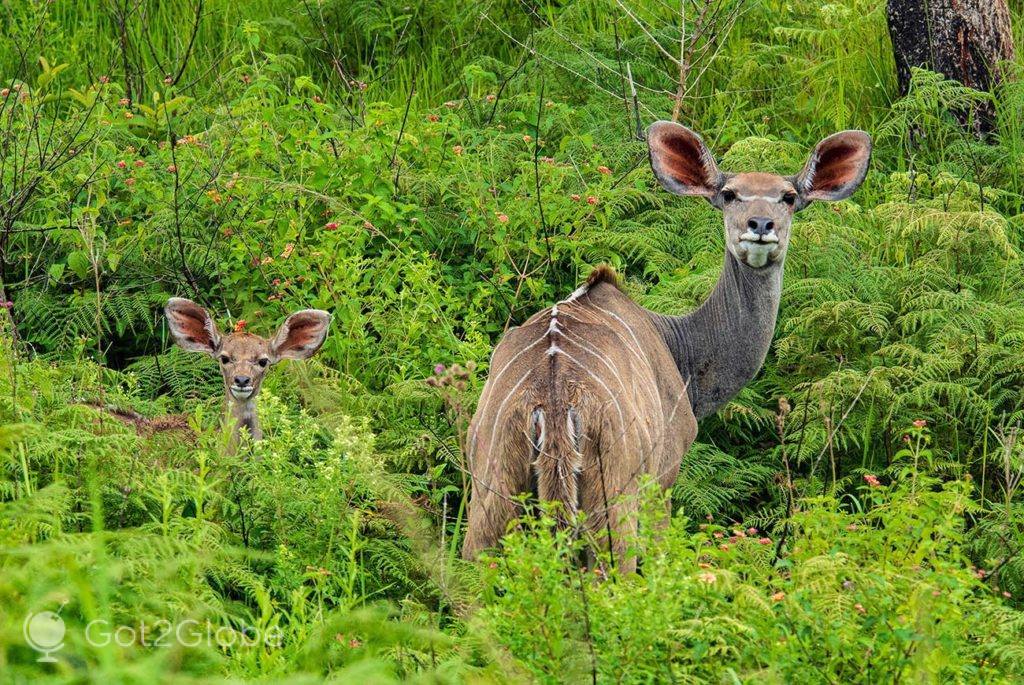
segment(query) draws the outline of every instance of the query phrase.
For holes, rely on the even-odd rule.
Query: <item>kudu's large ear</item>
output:
[[[208,353],[212,356],[216,354],[220,347],[221,337],[212,318],[204,308],[185,298],[170,298],[165,308],[165,316],[171,333],[177,344],[187,351]]]
[[[864,179],[868,170],[872,147],[871,138],[867,133],[857,130],[849,130],[831,135],[818,143],[804,167],[795,180],[795,185],[802,199],[806,202],[815,200],[824,201],[835,201],[847,198],[857,189]]]
[[[271,342],[271,349],[274,356],[277,360],[286,358],[299,360],[308,358],[317,352],[326,338],[331,317],[327,311],[309,309],[297,312],[289,316],[278,330]]]
[[[679,195],[701,196],[710,199],[716,197],[725,181],[724,175],[719,171],[712,154],[698,135],[682,125],[667,121],[657,121],[649,127],[647,136],[651,165],[655,175],[666,190]]]

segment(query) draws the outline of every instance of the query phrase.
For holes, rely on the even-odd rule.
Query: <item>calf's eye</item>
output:
[[[722,190],[722,197],[725,202],[733,202],[736,198],[736,193],[731,190]]]
[[[788,205],[792,206],[795,203],[796,197],[795,193],[787,193],[782,196],[782,201]]]
[[[262,358],[258,360],[258,365],[261,367],[266,367],[270,361],[266,358]]]
[[[229,364],[230,358],[226,355],[221,355],[220,357],[220,361],[221,363],[226,365],[228,362]]]

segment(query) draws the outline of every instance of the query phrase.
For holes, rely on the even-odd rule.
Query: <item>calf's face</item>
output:
[[[282,359],[307,359],[317,352],[326,338],[331,316],[323,310],[303,310],[290,315],[274,335],[268,339],[246,332],[236,332],[221,336],[212,318],[206,310],[192,301],[182,298],[171,298],[164,309],[169,328],[177,344],[185,350],[207,354],[218,360],[228,401],[247,402],[257,395],[268,368]]]

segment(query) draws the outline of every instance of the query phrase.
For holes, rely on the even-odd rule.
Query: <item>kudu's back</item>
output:
[[[624,552],[636,527],[633,496],[643,474],[651,475],[665,487],[670,487],[678,472],[681,458],[696,436],[696,425],[684,383],[649,315],[616,287],[614,272],[602,267],[569,298],[535,315],[522,326],[509,330],[493,353],[489,376],[470,427],[468,448],[473,484],[464,556],[471,559],[481,550],[496,544],[512,519],[520,513],[516,495],[533,492],[540,500],[560,502],[567,518],[580,511],[586,513],[586,531],[604,546],[610,533],[619,564],[632,567]]]

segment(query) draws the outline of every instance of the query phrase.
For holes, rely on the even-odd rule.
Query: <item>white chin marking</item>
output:
[[[752,268],[760,268],[765,266],[768,262],[770,256],[778,247],[777,243],[767,243],[740,241],[741,254],[745,254],[745,263]]]
[[[251,389],[247,390],[240,390],[233,388],[230,389],[231,394],[235,399],[242,400],[246,400],[250,398],[255,391]]]

